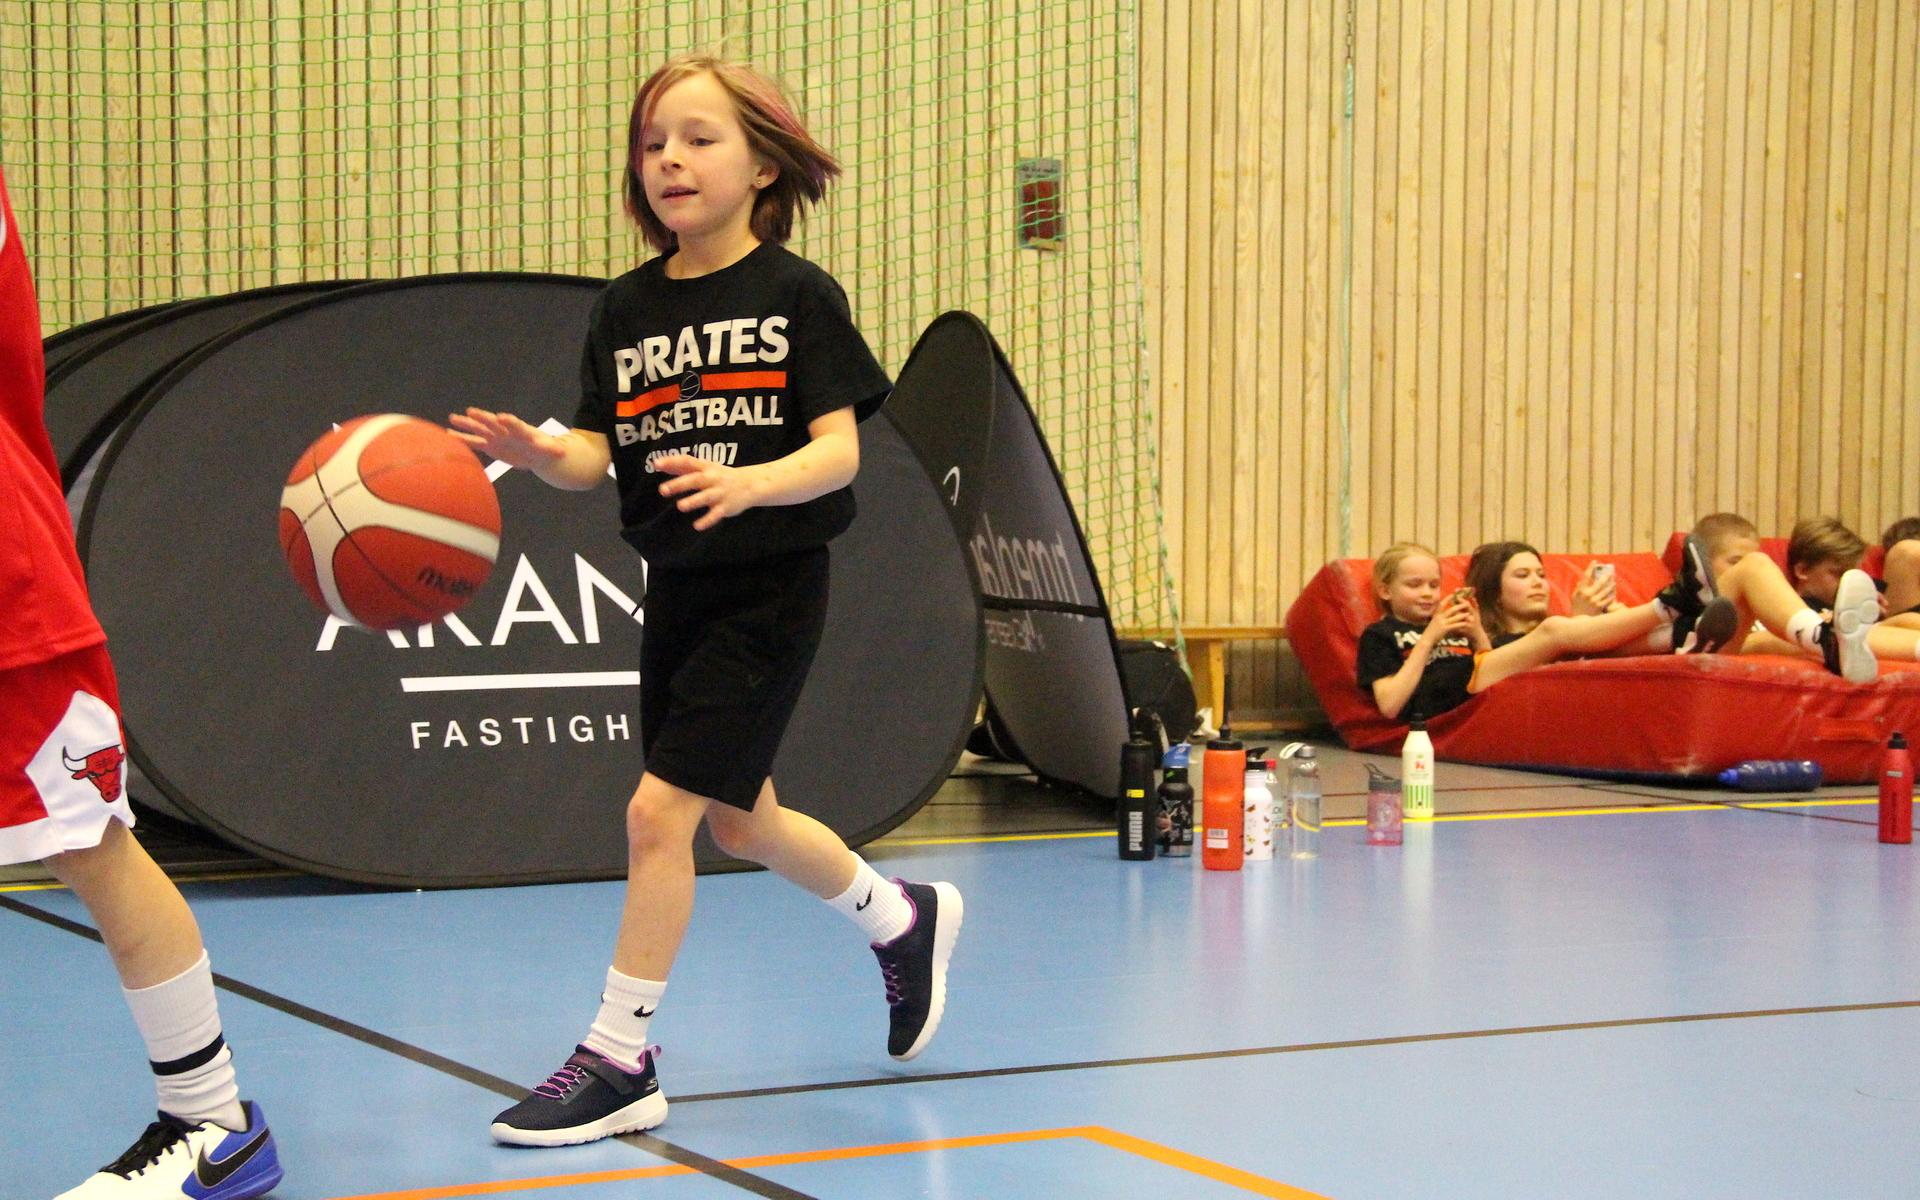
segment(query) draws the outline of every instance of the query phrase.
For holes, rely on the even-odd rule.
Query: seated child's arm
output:
[[[1397,718],[1417,689],[1424,675],[1429,657],[1438,638],[1439,621],[1437,617],[1427,626],[1396,672],[1372,679],[1368,685],[1375,703],[1383,715],[1390,719]],[[1367,631],[1391,645],[1390,636],[1384,629]]]
[[[1472,638],[1475,630],[1480,628],[1476,605],[1464,588],[1447,600],[1429,621],[1395,673],[1371,679],[1370,688],[1374,701],[1384,716],[1396,720],[1412,698],[1424,676],[1430,656],[1443,638],[1463,633]],[[1390,637],[1383,628],[1378,636]]]

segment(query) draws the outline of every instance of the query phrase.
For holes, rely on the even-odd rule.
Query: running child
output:
[[[490,1131],[502,1143],[565,1145],[659,1125],[668,1114],[647,1036],[690,916],[694,892],[693,835],[703,819],[721,851],[762,864],[823,900],[864,932],[880,962],[890,1009],[888,1052],[903,1061],[922,1052],[942,1020],[947,965],[964,913],[954,886],[883,879],[821,822],[779,805],[769,771],[820,640],[827,610],[829,542],[853,521],[858,422],[878,410],[892,386],[854,325],[840,285],[783,246],[803,205],[819,202],[839,166],[806,132],[780,88],[752,68],[708,56],[681,56],[654,73],[640,88],[629,115],[625,205],[658,255],[612,282],[592,310],[583,359],[583,397],[571,432],[550,437],[510,414],[471,409],[450,421],[470,445],[563,489],[586,490],[615,468],[624,534],[648,562],[639,705],[645,771],[626,809],[629,869],[625,906],[598,1013],[577,1050],[524,1100],[498,1115]]]
[[[52,444],[44,422],[44,367],[38,309],[23,244],[0,174],[0,509],[0,708],[0,866],[40,861],[88,908],[110,956],[154,1072],[158,1114],[131,1147],[58,1200],[149,1200],[218,1194],[224,1200],[246,1200],[269,1193],[283,1178],[274,1141],[258,1105],[240,1099],[231,1051],[224,1042],[211,969],[196,921],[177,888],[132,836],[116,680],[102,630],[90,606]],[[91,1071],[88,1046],[64,1048],[61,1070]],[[38,1097],[23,1097],[19,1120],[44,1122],[53,1116]]]

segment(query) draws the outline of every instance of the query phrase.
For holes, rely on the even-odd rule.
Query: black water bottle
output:
[[[1157,805],[1155,793],[1155,770],[1159,751],[1136,722],[1130,738],[1121,748],[1120,791],[1117,807],[1117,826],[1119,857],[1125,860],[1151,860],[1155,855]]]

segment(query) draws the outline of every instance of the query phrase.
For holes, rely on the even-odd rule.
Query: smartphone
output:
[[[1610,581],[1615,576],[1615,564],[1607,562],[1594,562],[1591,567],[1595,581]]]

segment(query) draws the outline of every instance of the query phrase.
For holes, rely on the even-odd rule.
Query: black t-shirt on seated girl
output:
[[[657,458],[677,452],[739,468],[776,460],[808,444],[810,421],[849,405],[861,421],[880,409],[892,385],[852,321],[845,293],[827,272],[775,243],[763,243],[735,264],[694,279],[671,279],[660,256],[613,280],[592,310],[582,365],[582,399],[573,425],[608,437],[620,496],[623,536],[656,568],[674,569],[735,564],[822,546],[849,526],[856,512],[851,488],[840,489],[802,504],[753,508],[697,533],[691,526],[705,511],[683,512],[657,489],[671,477],[654,468]]]
[[[1468,687],[1474,669],[1473,646],[1464,632],[1441,638],[1430,653],[1423,675],[1408,703],[1402,709],[1402,715],[1432,717],[1458,706],[1469,698]],[[1418,643],[1424,628],[1389,616],[1369,625],[1358,638],[1357,675],[1359,688],[1373,701],[1373,682],[1397,674]]]

